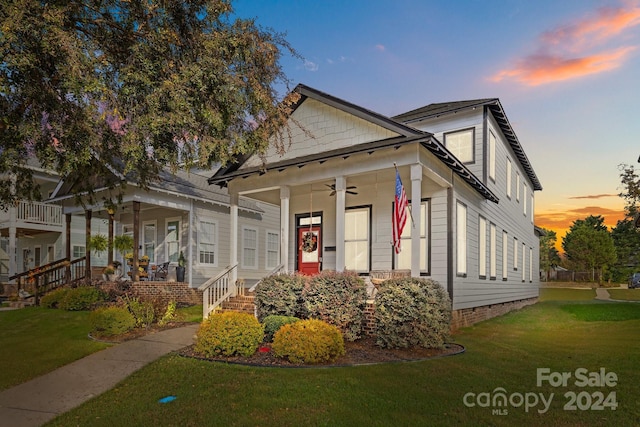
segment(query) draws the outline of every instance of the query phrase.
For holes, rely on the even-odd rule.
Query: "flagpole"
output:
[[[408,209],[410,218],[412,223],[412,227],[415,228],[415,223],[413,218],[412,213],[411,205],[408,205]],[[397,173],[399,174],[399,171],[396,163],[394,161],[394,167]]]

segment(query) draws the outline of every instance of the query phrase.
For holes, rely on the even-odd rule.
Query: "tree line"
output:
[[[592,281],[597,278],[615,283],[621,283],[626,282],[631,274],[640,270],[640,232],[637,226],[639,222],[640,184],[640,178],[636,169],[631,165],[620,165],[621,173],[622,192],[618,195],[625,200],[624,219],[618,221],[615,227],[609,229],[604,223],[605,217],[590,215],[583,219],[575,220],[562,240],[563,258],[556,247],[557,237],[555,231],[542,229],[543,233],[540,239],[540,267],[547,275],[551,269],[557,266],[561,266],[570,270],[591,272]]]

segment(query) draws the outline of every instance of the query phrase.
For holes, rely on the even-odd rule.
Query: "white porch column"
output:
[[[421,209],[421,199],[422,195],[421,191],[422,171],[422,166],[418,164],[411,165],[411,207],[413,222],[411,232],[411,277],[420,277],[420,231],[421,221],[420,217]]]
[[[234,266],[238,264],[238,203],[239,197],[237,193],[230,193],[230,244],[229,248],[230,252],[230,265]],[[236,290],[234,291],[233,296],[237,296],[237,290],[235,286],[237,280],[238,268],[235,268],[231,273],[231,283]]]
[[[288,249],[289,238],[290,194],[290,187],[286,186],[282,186],[280,189],[280,197],[281,201],[280,206],[280,262],[284,267],[284,271],[287,272],[291,271],[288,258],[289,254],[289,247]]]
[[[193,273],[193,258],[197,251],[198,250],[194,250],[194,230],[197,230],[197,225],[195,222],[193,199],[192,201],[191,199],[189,209],[189,225],[188,230],[187,267],[187,271],[189,272],[188,279],[188,285],[190,289],[193,285],[193,281],[192,279]]]
[[[345,211],[346,189],[346,179],[343,175],[335,178],[336,204],[336,235],[335,239],[336,247],[336,271],[341,272],[345,270],[345,248],[344,244],[345,238]]]
[[[17,274],[17,230],[16,225],[17,215],[15,206],[11,206],[9,209],[10,221],[9,232],[8,251],[9,263],[8,278],[16,274]],[[11,284],[15,283],[15,281],[10,281]]]

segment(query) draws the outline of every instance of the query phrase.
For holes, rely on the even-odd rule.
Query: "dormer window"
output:
[[[460,131],[452,132],[444,134],[444,143],[446,147],[457,159],[463,163],[474,163],[474,128]]]

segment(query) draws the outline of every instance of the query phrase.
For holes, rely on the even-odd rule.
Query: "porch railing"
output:
[[[67,258],[60,259],[51,263],[34,268],[22,273],[9,277],[8,280],[17,280],[18,290],[29,288],[34,292],[35,299],[35,303],[38,304],[40,296],[48,292],[66,284],[75,284],[85,279],[86,267],[86,257],[82,257],[71,261]]]
[[[210,279],[198,288],[198,289],[203,291],[203,319],[207,319],[210,313],[232,296],[236,295],[237,291],[237,286],[234,279],[238,264],[227,267],[226,269],[216,276]]]
[[[17,207],[16,220],[28,223],[47,225],[53,225],[62,226],[63,222],[63,215],[61,206],[48,203],[20,201]]]

